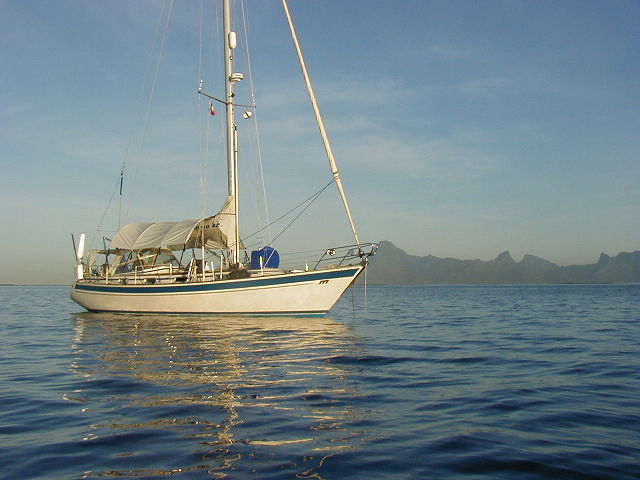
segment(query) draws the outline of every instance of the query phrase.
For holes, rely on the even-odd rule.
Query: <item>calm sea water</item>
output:
[[[637,479],[639,475],[639,286],[623,285],[572,285],[564,286],[466,287],[368,287],[365,312],[363,288],[351,289],[325,319],[114,315],[86,313],[70,301],[66,287],[0,287],[0,476],[9,479],[149,478],[304,479]]]

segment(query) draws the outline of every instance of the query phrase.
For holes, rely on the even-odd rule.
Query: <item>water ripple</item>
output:
[[[361,291],[340,301],[330,317],[318,319],[94,314],[77,312],[64,287],[0,287],[0,300],[3,306],[0,348],[2,362],[0,442],[3,474],[10,478],[258,478],[513,479],[638,479],[638,321],[637,286],[593,286],[491,287],[369,287],[366,312]]]

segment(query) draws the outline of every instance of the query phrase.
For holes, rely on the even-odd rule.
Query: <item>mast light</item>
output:
[[[237,46],[237,42],[236,33],[232,31],[230,33],[229,31],[228,38],[229,46],[231,49],[235,49]]]

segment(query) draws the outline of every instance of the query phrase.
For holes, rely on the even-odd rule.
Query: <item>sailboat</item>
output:
[[[198,93],[225,105],[226,128],[227,196],[219,213],[205,217],[172,222],[137,222],[123,226],[103,249],[84,252],[85,234],[81,234],[77,247],[73,241],[77,259],[74,283],[71,289],[71,298],[88,311],[185,314],[325,315],[366,268],[370,257],[376,253],[377,244],[360,242],[302,55],[286,1],[282,0],[283,6],[335,184],[342,200],[355,243],[347,246],[326,248],[310,266],[307,261],[298,268],[280,268],[280,253],[269,244],[247,255],[239,229],[238,134],[235,119],[234,85],[243,79],[243,74],[234,71],[233,53],[237,46],[236,34],[231,27],[231,9],[229,0],[223,0],[223,10],[225,97],[220,99],[203,92],[201,81]]]

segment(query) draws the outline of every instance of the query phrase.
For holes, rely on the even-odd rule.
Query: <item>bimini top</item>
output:
[[[177,222],[164,222],[146,223],[140,222],[128,224],[119,230],[110,243],[110,249],[138,250],[163,248],[171,250],[181,250],[185,248],[204,247],[214,249],[224,249],[233,247],[235,234],[235,217],[233,197],[228,197],[220,212],[214,216],[197,219],[190,219]]]

